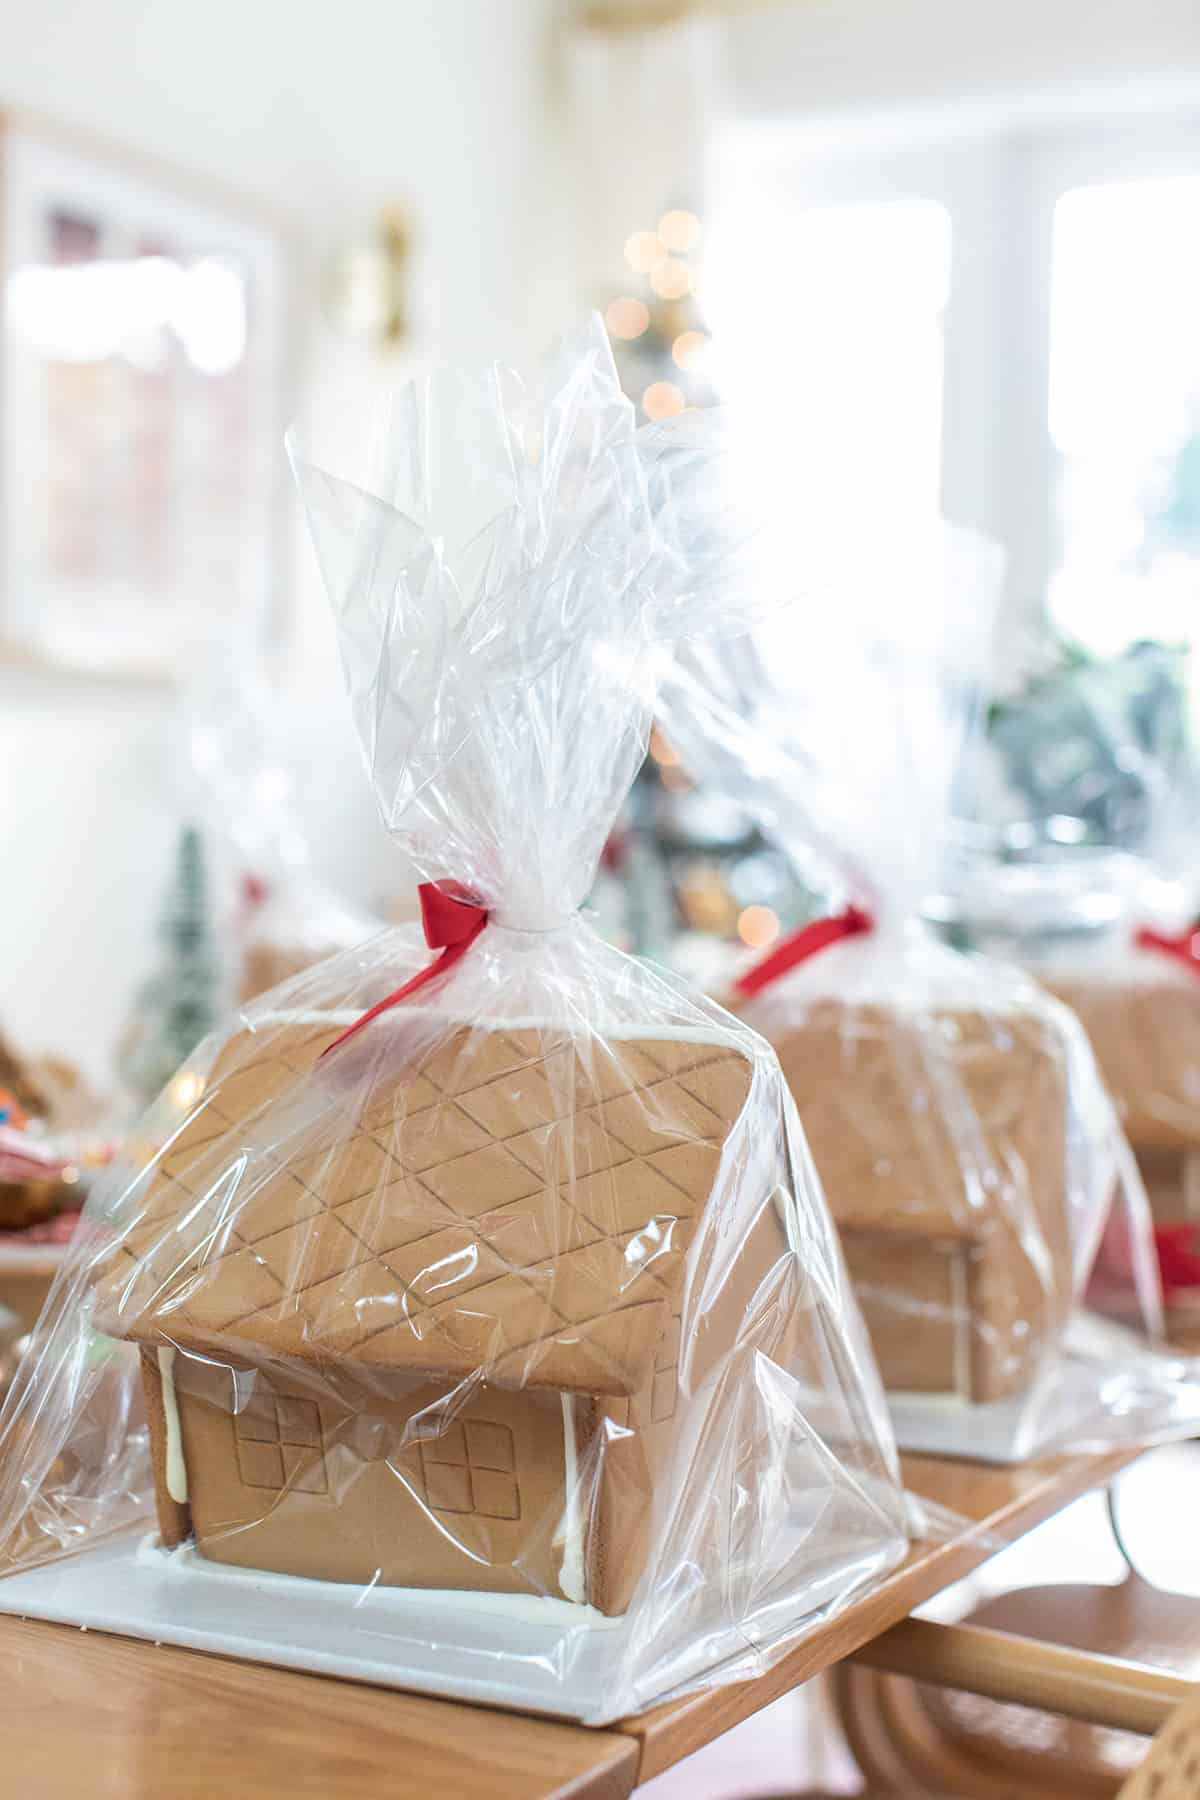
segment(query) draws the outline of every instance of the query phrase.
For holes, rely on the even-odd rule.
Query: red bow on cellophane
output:
[[[489,913],[475,895],[458,883],[445,881],[419,884],[418,894],[425,937],[430,948],[439,950],[440,954],[399,988],[374,1005],[328,1046],[322,1055],[327,1055],[354,1036],[374,1019],[453,967],[463,956],[488,923]]]

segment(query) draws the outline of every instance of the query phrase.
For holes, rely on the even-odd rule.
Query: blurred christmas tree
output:
[[[619,929],[608,928],[636,952],[682,965],[693,978],[704,982],[721,963],[714,947],[724,941],[764,949],[782,930],[809,915],[814,897],[799,888],[784,858],[766,845],[749,818],[730,802],[694,784],[658,731],[605,860],[601,905],[606,924],[617,914],[610,893],[618,881],[623,894]],[[605,318],[621,383],[643,421],[660,422],[718,399],[710,371],[711,336],[699,299],[702,225],[695,213],[682,206],[665,211],[654,229],[634,231],[623,248],[627,274],[623,290],[606,304]]]
[[[172,878],[165,897],[156,934],[159,948],[158,964],[140,988],[117,1052],[118,1073],[130,1096],[143,1106],[155,1097],[220,1017],[224,977],[211,917],[209,887],[203,838],[197,827],[185,825],[179,835]]]
[[[1045,842],[1104,846],[1130,851],[1146,851],[1163,816],[1165,786],[1175,787],[1180,804],[1184,801],[1183,784],[1191,778],[1186,657],[1178,648],[1139,640],[1115,656],[1094,656],[1076,644],[1048,635],[1043,662],[1017,695],[992,703],[983,754],[991,757],[989,792],[993,811],[988,822],[1001,828],[1000,843],[1004,855],[1036,853]]]
[[[698,258],[702,227],[694,212],[675,207],[664,214],[655,229],[634,232],[623,249],[629,276],[625,291],[611,299],[604,312],[622,386],[647,420],[656,421],[671,417],[690,407],[711,405],[717,397],[707,370],[712,340],[697,297],[700,278]]]

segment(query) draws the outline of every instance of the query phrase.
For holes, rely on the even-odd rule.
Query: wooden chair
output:
[[[1193,1698],[1175,1710],[1155,1739],[1146,1758],[1120,1790],[1120,1800],[1195,1800],[1200,1793],[1200,1698]]]
[[[1064,1800],[1111,1800],[1144,1753],[1144,1741],[1105,1713],[1098,1722],[1058,1708],[1051,1689],[1032,1685],[1028,1695],[1053,1707],[1016,1704],[1001,1667],[1002,1691],[993,1697],[978,1686],[978,1672],[969,1653],[956,1686],[935,1685],[857,1663],[841,1665],[834,1678],[837,1714],[853,1753],[867,1781],[901,1792],[947,1789],[965,1800]],[[1169,1670],[1188,1681],[1200,1681],[1200,1602],[1156,1589],[1132,1574],[1120,1586],[1062,1585],[1020,1590],[992,1599],[972,1613],[959,1629],[1013,1634],[1034,1644],[1126,1659],[1150,1672]],[[1021,1659],[1049,1680],[1043,1658]],[[1012,1652],[1011,1639],[998,1641],[1001,1661]],[[977,1646],[983,1639],[942,1640]]]
[[[1137,1767],[1117,1791],[1117,1800],[1196,1800],[1200,1793],[1200,1695],[1179,1706],[1171,1714]],[[961,1800],[958,1790],[924,1791],[873,1788],[860,1791],[855,1800]],[[794,1800],[846,1800],[846,1796],[810,1791]],[[1016,1800],[1022,1800],[1027,1790],[1011,1785],[1005,1791]],[[1070,1800],[1076,1789],[1059,1788],[1057,1800]]]
[[[1138,1766],[1116,1791],[1117,1800],[1196,1800],[1200,1794],[1200,1693],[1173,1709]],[[890,1788],[861,1789],[858,1800],[960,1800],[960,1789],[929,1790]],[[1011,1783],[1002,1791],[1015,1800],[1023,1800],[1030,1790]],[[794,1800],[845,1800],[844,1796],[811,1792]],[[1057,1790],[1058,1800],[1068,1800],[1079,1790],[1061,1787]]]
[[[840,1722],[866,1782],[862,1800],[1130,1800],[1200,1800],[1200,1603],[1162,1592],[1132,1576],[1118,1587],[1062,1586],[1023,1590],[991,1600],[958,1626],[908,1620],[863,1649],[834,1675]],[[1159,1733],[1147,1757],[1145,1737]],[[793,1800],[823,1800],[812,1792]]]

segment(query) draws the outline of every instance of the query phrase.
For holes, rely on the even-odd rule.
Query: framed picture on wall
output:
[[[226,199],[128,156],[20,116],[0,117],[0,277],[4,300],[0,390],[0,642],[6,655],[107,673],[179,675],[223,636],[235,646],[269,637],[279,623],[286,468],[282,449],[288,338],[286,248],[279,230]]]

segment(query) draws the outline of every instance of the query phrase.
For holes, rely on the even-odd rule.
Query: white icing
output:
[[[157,1354],[162,1390],[162,1398],[166,1432],[166,1484],[169,1497],[178,1504],[187,1504],[189,1495],[187,1471],[183,1450],[174,1374],[176,1351],[173,1346],[159,1348]]]
[[[542,1016],[522,1015],[488,1017],[485,1023],[477,1018],[459,1018],[451,1013],[442,1013],[426,1007],[406,1006],[402,1018],[434,1018],[446,1029],[530,1030],[561,1031],[570,1035],[617,1041],[660,1040],[732,1047],[746,1055],[747,1027],[733,1022],[727,1029],[715,1020],[702,1028],[654,1023],[595,1023],[586,1030]],[[327,1011],[288,1009],[258,1016],[254,1021],[254,1033],[286,1025],[328,1024],[331,1028],[352,1024],[363,1016],[361,1011],[333,1009]]]
[[[970,1332],[971,1307],[966,1257],[957,1249],[951,1254],[950,1265],[954,1376],[956,1394],[964,1397],[970,1394],[971,1379]]]
[[[586,1582],[583,1540],[583,1524],[578,1498],[578,1464],[573,1395],[563,1392],[560,1396],[563,1415],[564,1447],[564,1509],[558,1537],[563,1545],[559,1577],[560,1589],[568,1601],[581,1606],[586,1604]]]

